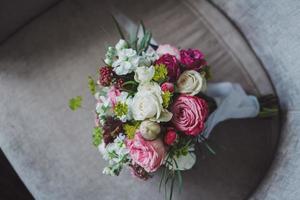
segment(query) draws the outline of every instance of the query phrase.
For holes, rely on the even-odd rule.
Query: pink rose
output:
[[[174,91],[174,84],[169,82],[166,82],[161,85],[161,90],[164,92],[169,91],[171,93],[175,92]]]
[[[180,74],[180,69],[178,61],[175,56],[173,56],[169,54],[163,54],[159,59],[155,61],[155,64],[163,64],[167,67],[168,73],[169,81],[174,82],[176,81]]]
[[[176,142],[177,136],[176,132],[173,128],[169,128],[168,127],[167,132],[164,138],[164,142],[168,145],[170,145],[174,144],[175,140]]]
[[[158,49],[156,51],[159,56],[163,55],[164,54],[169,54],[175,56],[179,61],[180,57],[180,53],[178,49],[178,48],[175,47],[168,44],[163,44],[165,45],[159,45]]]
[[[108,92],[108,94],[107,94],[110,101],[113,106],[115,106],[116,102],[116,97],[119,96],[120,96],[121,92],[120,94],[120,90],[113,86]]]
[[[171,110],[173,114],[172,122],[177,130],[179,130],[183,132],[187,135],[197,136],[198,135],[203,131],[204,127],[204,123],[208,115],[208,106],[205,100],[196,96],[194,96],[180,95],[175,101],[171,108]]]
[[[182,64],[183,64],[186,69],[198,70],[202,68],[203,66],[207,64],[205,60],[204,59],[204,54],[200,51],[196,49],[190,49],[186,50],[181,50],[180,53],[180,60]]]
[[[166,151],[163,143],[161,139],[156,139],[151,141],[143,139],[143,138],[140,133],[136,133],[136,134],[133,140],[128,140],[126,141],[126,145],[129,150],[129,152],[133,162],[133,164],[137,164],[143,168],[148,172],[153,172],[157,170],[162,164],[164,160],[166,153]]]

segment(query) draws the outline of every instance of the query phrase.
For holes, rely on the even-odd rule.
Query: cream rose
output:
[[[194,96],[195,95],[197,94],[201,91],[205,91],[206,89],[206,81],[204,77],[202,77],[200,73],[194,70],[188,70],[182,73],[177,81],[177,89],[179,93],[181,93]]]
[[[132,115],[135,120],[142,120],[149,119],[153,121],[161,122],[161,121],[165,122],[170,121],[172,117],[172,113],[171,113],[165,109],[163,109],[162,103],[163,103],[161,95],[161,89],[159,85],[157,83],[153,82],[147,82],[149,83],[140,84],[138,88],[138,92],[136,94],[133,98],[131,106]]]
[[[140,67],[138,67],[135,71],[135,75],[134,77],[135,81],[140,82],[138,83],[143,83],[148,82],[153,78],[155,71],[154,67],[152,66],[148,67],[144,66]]]

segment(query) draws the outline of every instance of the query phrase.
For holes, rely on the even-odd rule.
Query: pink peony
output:
[[[187,135],[197,136],[198,135],[203,131],[204,127],[204,123],[208,115],[208,106],[205,100],[196,96],[194,96],[180,95],[175,101],[171,108],[171,110],[173,114],[172,122],[176,128],[177,129],[183,132]]]
[[[119,96],[120,96],[121,92],[120,94],[120,90],[113,86],[108,92],[108,94],[107,94],[110,101],[113,106],[115,106],[116,102],[116,97]]]
[[[178,61],[175,56],[173,56],[169,54],[163,54],[159,59],[155,61],[155,64],[163,64],[167,67],[168,73],[169,81],[174,82],[176,81],[180,74],[180,69]]]
[[[164,92],[169,91],[171,93],[175,92],[174,91],[174,84],[169,82],[166,82],[161,85],[161,90]]]
[[[180,60],[182,64],[183,64],[186,69],[198,70],[202,68],[205,64],[206,66],[206,62],[204,59],[204,54],[200,51],[196,49],[190,49],[186,50],[181,50],[180,53]]]
[[[152,141],[147,140],[143,139],[143,138],[140,133],[136,133],[136,134],[133,140],[128,140],[126,141],[126,145],[129,150],[129,152],[133,162],[133,164],[137,164],[145,169],[145,171],[149,172],[153,172],[157,170],[162,164],[164,160],[166,153],[166,151],[163,143],[161,139],[152,140]]]
[[[164,54],[169,54],[176,57],[179,61],[180,57],[180,53],[178,49],[178,48],[175,47],[168,44],[163,44],[165,45],[159,45],[158,49],[156,51],[159,56],[160,56]]]
[[[173,128],[169,128],[168,127],[167,132],[164,138],[164,142],[168,145],[170,145],[174,144],[175,140],[176,142],[177,136],[176,132]]]

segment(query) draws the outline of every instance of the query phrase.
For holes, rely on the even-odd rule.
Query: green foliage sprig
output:
[[[82,105],[82,97],[80,96],[76,96],[78,97],[72,98],[69,100],[69,108],[74,111],[81,107]]]
[[[88,78],[88,86],[91,93],[93,96],[96,92],[96,83],[92,77],[90,75]]]
[[[99,127],[95,127],[93,130],[92,134],[93,140],[93,145],[96,147],[98,147],[101,143],[103,136],[103,132],[101,128]]]
[[[124,33],[119,23],[116,18],[112,15],[113,20],[116,26],[121,38],[126,41],[129,45],[129,47],[137,51],[138,54],[143,54],[141,53],[147,51],[148,48],[150,44],[152,37],[152,33],[146,29],[143,22],[141,21],[139,26],[138,26],[136,31],[130,35],[129,34],[129,39],[126,38]],[[142,28],[143,33],[143,37],[141,38],[138,37],[138,35],[140,27]]]

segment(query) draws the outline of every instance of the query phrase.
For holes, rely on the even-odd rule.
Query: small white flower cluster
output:
[[[119,103],[120,103],[127,106],[128,109],[126,114],[124,114],[121,116],[115,116],[118,118],[123,122],[124,122],[128,121],[132,119],[132,113],[130,108],[132,103],[132,97],[130,97],[128,93],[123,91],[122,91],[120,95],[116,97],[116,102]]]
[[[98,147],[103,156],[103,159],[109,161],[109,165],[103,169],[103,174],[114,176],[119,175],[120,172],[123,166],[129,163],[130,160],[129,151],[126,147],[125,142],[124,144],[125,136],[121,133],[114,141],[113,143],[109,143],[105,148],[103,141],[102,144]]]
[[[112,66],[114,71],[117,75],[125,75],[135,71],[138,67],[144,66],[150,66],[154,60],[155,60],[159,57],[158,56],[155,51],[143,52],[142,55],[138,55],[137,51],[131,48],[128,48],[128,45],[126,41],[121,39],[115,46],[116,47],[109,47],[104,62],[110,66]]]
[[[94,95],[96,100],[97,100],[96,109],[97,114],[100,120],[100,123],[103,124],[104,124],[103,118],[107,117],[108,116],[112,116],[113,114],[112,106],[110,101],[106,96],[109,89],[110,88],[104,87],[102,87],[101,90]]]

